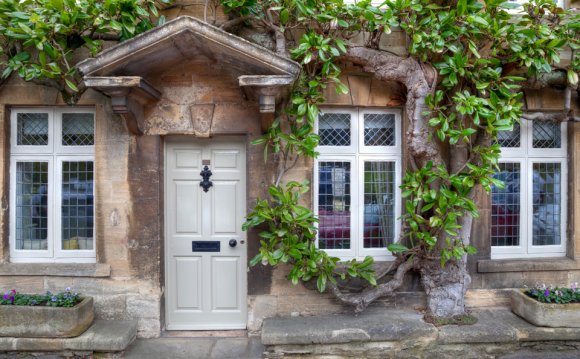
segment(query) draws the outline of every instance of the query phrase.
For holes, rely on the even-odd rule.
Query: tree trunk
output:
[[[465,314],[465,294],[471,280],[466,267],[466,256],[460,260],[446,263],[443,269],[439,260],[425,260],[421,263],[421,267],[420,271],[422,284],[427,295],[427,313],[437,317],[450,317]]]

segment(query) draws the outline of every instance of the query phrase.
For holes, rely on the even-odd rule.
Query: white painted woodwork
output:
[[[166,325],[168,330],[204,330],[245,329],[247,320],[246,295],[246,265],[247,261],[246,234],[240,229],[245,218],[246,188],[245,177],[246,171],[245,144],[242,138],[209,139],[205,140],[180,137],[168,139],[166,143],[165,194],[166,254]],[[220,241],[220,252],[192,252],[192,241]],[[210,161],[209,167],[212,172],[211,180],[213,184],[206,193],[200,185],[204,159]],[[237,240],[237,245],[233,248],[228,245],[231,239]]]

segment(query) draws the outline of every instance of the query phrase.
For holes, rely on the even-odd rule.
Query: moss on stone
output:
[[[461,315],[450,317],[438,317],[426,314],[424,318],[425,321],[439,327],[447,325],[472,325],[477,323],[478,319],[474,316],[469,314]]]

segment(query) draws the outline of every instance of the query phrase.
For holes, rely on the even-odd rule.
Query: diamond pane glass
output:
[[[93,161],[74,162],[62,162],[62,169],[62,250],[93,250]]]
[[[323,113],[319,115],[319,126],[320,146],[350,146],[351,142],[350,114],[346,113]]]
[[[561,163],[533,163],[533,245],[541,246],[544,245],[559,245],[561,242]]]
[[[392,114],[364,114],[364,146],[395,146],[395,116]]]
[[[350,249],[351,219],[351,163],[338,161],[321,161],[319,164],[319,185],[318,204],[319,226],[318,230],[319,248],[324,249]]]
[[[492,246],[518,246],[520,243],[520,185],[521,171],[519,163],[500,163],[498,172],[493,177],[504,182],[504,189],[492,186],[491,202],[492,206],[491,243]]]
[[[16,162],[16,203],[15,244],[17,250],[47,250],[48,226],[48,162]]]
[[[395,182],[395,166],[394,162],[373,162],[364,162],[364,226],[363,230],[364,240],[364,248],[384,248],[393,243],[394,237],[394,227],[395,223],[394,206]]]
[[[561,136],[560,123],[539,121],[533,121],[533,148],[561,148]]]
[[[498,131],[497,138],[497,142],[501,147],[508,148],[516,148],[520,147],[521,141],[521,127],[520,123],[514,123],[513,130],[511,131]]]
[[[17,113],[17,145],[30,146],[46,146],[48,143],[48,113]]]
[[[62,146],[89,146],[94,145],[94,116],[90,113],[66,113],[62,115]]]

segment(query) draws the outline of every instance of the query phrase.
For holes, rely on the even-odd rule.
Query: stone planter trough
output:
[[[78,336],[88,329],[94,320],[93,301],[93,297],[85,297],[82,301],[72,308],[63,308],[39,306],[26,306],[0,305],[0,337],[46,338],[57,338],[74,337]]]
[[[517,289],[512,292],[511,302],[512,311],[529,322],[537,326],[548,327],[580,327],[580,303],[556,304],[541,303],[530,297],[525,294],[523,290]]]

